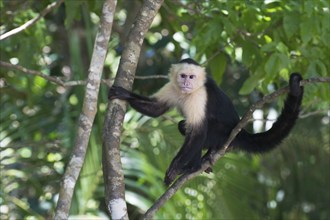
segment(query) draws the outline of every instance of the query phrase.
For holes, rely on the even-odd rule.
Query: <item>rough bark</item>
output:
[[[103,130],[103,152],[102,157],[103,171],[105,186],[105,198],[107,207],[112,219],[128,219],[127,208],[125,200],[125,189],[123,172],[120,157],[120,140],[122,125],[126,109],[126,105],[125,101],[115,100],[108,103],[108,105]],[[116,77],[114,84],[119,85],[129,90],[132,88],[133,82],[142,44],[146,33],[163,2],[163,0],[145,0],[128,35],[122,55]]]
[[[68,219],[74,189],[84,161],[87,150],[90,135],[96,112],[97,112],[97,103],[99,90],[104,63],[107,52],[108,44],[110,37],[115,9],[117,1],[115,0],[105,0],[102,11],[101,22],[95,40],[91,63],[90,65],[82,111],[79,118],[76,140],[70,160],[63,177],[61,188],[54,218],[59,220]]]

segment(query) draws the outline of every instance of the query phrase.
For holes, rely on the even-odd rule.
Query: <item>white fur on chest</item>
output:
[[[169,83],[168,83],[158,92],[154,96],[158,100],[167,104],[173,107],[178,107],[183,114],[186,119],[186,123],[189,125],[198,125],[204,120],[205,116],[205,111],[207,99],[207,93],[204,86],[195,91],[191,94],[184,94],[179,90],[175,87]]]
[[[204,120],[205,116],[205,110],[207,98],[207,95],[204,87],[203,87],[198,90],[193,93],[194,94],[186,95],[183,99],[183,101],[179,103],[179,107],[182,111],[186,119],[187,124],[197,125],[201,123]]]

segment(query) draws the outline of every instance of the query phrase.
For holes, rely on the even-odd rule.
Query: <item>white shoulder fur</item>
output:
[[[179,103],[179,107],[182,111],[185,117],[186,117],[186,121],[188,125],[199,125],[205,118],[205,111],[207,99],[207,93],[205,87],[203,86],[193,93],[188,95],[187,96],[183,98],[182,102]]]
[[[186,124],[196,125],[200,124],[204,120],[205,116],[205,111],[207,99],[207,94],[206,90],[204,86],[200,87],[198,90],[191,94],[182,94],[179,89],[178,89],[169,82],[164,86],[155,94],[153,96],[159,101],[167,104],[172,107],[177,107],[181,110],[183,114],[186,119]]]

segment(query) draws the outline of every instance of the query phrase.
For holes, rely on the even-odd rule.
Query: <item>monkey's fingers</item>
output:
[[[210,167],[209,167],[203,171],[208,174],[213,172],[213,169]]]
[[[164,180],[165,185],[168,186],[172,183],[178,174],[176,170],[172,169],[168,169],[170,170],[167,170]]]

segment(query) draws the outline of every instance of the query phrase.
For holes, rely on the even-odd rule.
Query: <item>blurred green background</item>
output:
[[[170,64],[177,62],[182,58],[191,57],[206,65],[208,71],[232,100],[241,116],[250,105],[263,96],[285,85],[291,72],[301,72],[304,78],[329,76],[330,58],[330,21],[329,0],[312,0],[300,1],[290,0],[238,1],[214,0],[210,1],[166,0],[146,36],[136,74],[140,76],[166,75]],[[263,155],[251,155],[240,152],[231,152],[215,164],[214,173],[201,175],[184,186],[155,216],[159,219],[310,219],[325,220],[330,219],[330,145],[329,141],[330,121],[329,103],[330,99],[329,84],[313,84],[305,87],[305,95],[300,119],[290,135],[278,149]],[[0,160],[1,164],[0,219],[52,219],[62,176],[73,146],[84,93],[84,86],[62,87],[40,78],[8,68],[1,67],[0,72],[1,97],[0,102]],[[67,0],[61,6],[24,31],[0,42],[0,60],[18,65],[66,80],[86,80],[103,1]],[[165,190],[162,180],[166,169],[183,140],[176,127],[181,116],[174,110],[157,119],[152,119],[129,109],[125,119],[121,145],[129,213],[130,219],[138,219]],[[88,219],[107,218],[101,164],[101,134],[107,101],[107,86],[102,84],[99,96],[98,110],[90,140],[87,156],[75,192],[71,210],[71,217],[79,219],[86,215]],[[118,2],[103,78],[107,79],[115,77],[125,38],[143,1],[127,0]],[[53,1],[47,0],[0,0],[1,34],[21,25],[35,16]],[[273,120],[268,117],[280,111],[284,97],[277,101],[265,106],[247,128],[252,132],[266,129]],[[165,83],[167,79],[135,79],[134,91],[146,95],[152,94]]]

